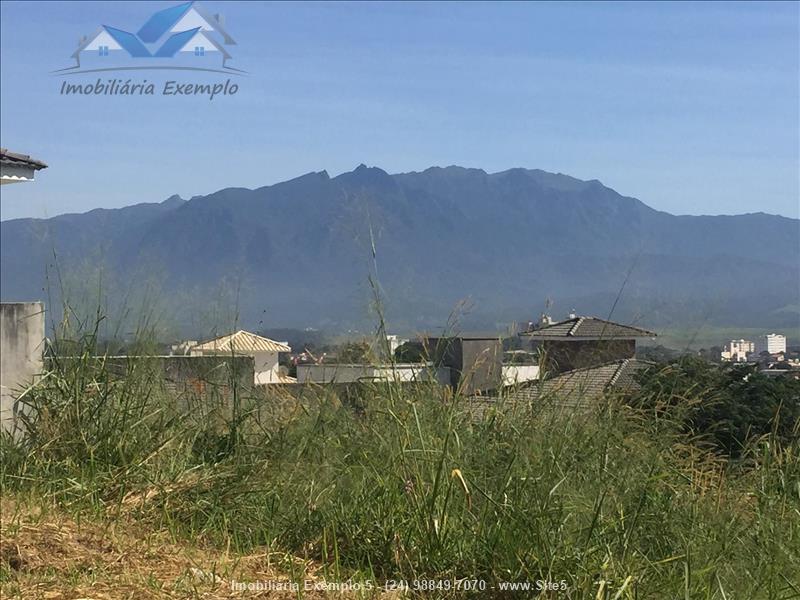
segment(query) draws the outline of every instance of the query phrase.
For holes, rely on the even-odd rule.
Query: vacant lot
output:
[[[552,598],[790,598],[800,596],[800,462],[797,443],[786,444],[769,434],[753,439],[735,461],[713,451],[683,426],[676,408],[635,409],[612,398],[579,415],[505,402],[478,412],[434,387],[367,386],[343,399],[321,389],[301,399],[235,394],[228,398],[176,399],[143,366],[132,365],[124,378],[110,378],[98,361],[86,360],[52,372],[29,397],[30,432],[25,442],[2,441],[3,539],[0,573],[4,595],[30,597],[228,597],[231,582],[279,579],[300,582],[307,578],[332,582],[447,581],[450,588],[410,590],[409,595],[456,597],[470,594],[454,589],[465,580],[485,581],[486,589],[474,595],[504,597],[515,594],[499,591],[503,582],[555,582],[566,588],[545,593]]]

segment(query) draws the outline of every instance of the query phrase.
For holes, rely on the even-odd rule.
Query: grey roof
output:
[[[27,167],[37,170],[47,168],[47,164],[28,155],[12,152],[4,148],[0,148],[0,163]]]
[[[639,337],[656,337],[655,333],[644,329],[600,319],[596,317],[582,317],[573,318],[519,334],[536,339],[571,338],[606,339],[631,339]]]
[[[87,36],[83,36],[77,48],[71,56],[77,60],[79,59],[80,54],[98,35],[104,31],[104,27],[98,27],[91,35]]]
[[[548,408],[573,410],[587,408],[606,393],[623,393],[637,390],[640,386],[635,380],[636,373],[653,365],[655,363],[633,359],[624,359],[594,367],[578,369],[561,374],[552,378],[533,382],[512,392],[505,397],[489,396],[474,396],[466,398],[466,408],[473,418],[481,418],[498,410],[506,410],[510,407],[518,408],[522,406],[534,407],[538,404],[547,404]]]
[[[517,391],[515,395],[521,399],[536,400],[550,397],[571,401],[583,399],[595,399],[610,390],[617,391],[631,391],[639,388],[635,380],[634,374],[654,364],[649,362],[635,359],[623,359],[593,367],[578,369],[561,374],[552,378],[537,382]]]

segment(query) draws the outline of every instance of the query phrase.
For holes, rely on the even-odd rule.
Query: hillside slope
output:
[[[370,291],[367,280],[372,264],[372,244],[389,317],[395,326],[413,329],[442,324],[459,299],[471,298],[466,324],[482,327],[535,316],[549,297],[559,314],[574,308],[583,313],[608,314],[622,288],[615,317],[665,326],[694,319],[726,325],[798,326],[798,303],[799,221],[761,213],[731,216],[672,216],[600,184],[537,170],[514,169],[490,174],[478,169],[448,167],[395,175],[365,165],[333,178],[323,171],[258,189],[229,188],[186,201],[173,197],[162,203],[55,217],[47,220],[23,219],[2,222],[2,300],[40,298],[53,291],[56,271],[68,291],[90,280],[100,267],[110,297],[153,281],[183,317],[200,311],[221,294],[237,304],[242,324],[255,327],[267,318],[270,325],[346,327],[369,320]]]

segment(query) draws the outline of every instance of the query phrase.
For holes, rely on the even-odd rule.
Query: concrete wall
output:
[[[163,380],[167,389],[179,399],[183,397],[201,398],[214,395],[226,401],[232,397],[234,385],[240,393],[246,395],[252,393],[254,376],[254,364],[252,356],[219,356],[161,356],[139,357],[115,356],[106,358],[109,373],[121,378],[126,376],[132,364],[148,369],[152,372],[152,376]]]
[[[43,371],[43,356],[45,336],[45,323],[44,304],[40,301],[26,303],[0,303],[0,425],[4,431],[15,431],[16,398],[19,392],[32,383],[35,377]]]
[[[502,342],[498,339],[463,339],[461,343],[462,347],[462,356],[463,362],[460,370],[461,374],[457,386],[464,394],[468,394],[495,389],[500,385],[502,376],[502,357],[503,353]]]
[[[424,353],[431,357],[436,365],[449,367],[451,375],[449,385],[465,394],[470,394],[497,389],[502,383],[502,343],[499,338],[456,337],[429,337],[424,342]]]

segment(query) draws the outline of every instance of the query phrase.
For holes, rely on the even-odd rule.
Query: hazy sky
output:
[[[496,171],[518,166],[566,173],[586,180],[595,178],[658,209],[681,214],[724,214],[761,211],[799,216],[799,3],[668,3],[572,4],[386,3],[326,4],[203,2],[207,11],[224,13],[228,30],[236,40],[231,64],[250,73],[238,79],[239,93],[226,97],[80,97],[59,95],[62,80],[50,72],[70,65],[79,38],[105,24],[135,32],[153,12],[178,2],[17,3],[2,1],[0,108],[2,145],[49,162],[35,183],[2,187],[2,217],[43,216],[162,200],[175,193],[187,198],[230,186],[258,187],[326,168],[332,176],[366,162],[393,173],[454,164]],[[133,81],[193,80],[192,76],[132,73]]]

